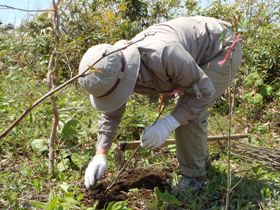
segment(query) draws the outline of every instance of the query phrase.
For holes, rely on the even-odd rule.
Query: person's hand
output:
[[[148,148],[156,148],[163,144],[166,140],[171,132],[177,128],[180,124],[172,115],[169,115],[159,120],[153,125],[152,125],[145,129],[141,136],[140,141],[141,139],[141,147]]]
[[[107,160],[106,155],[100,154],[94,156],[88,165],[88,166],[85,172],[84,180],[86,188],[88,189],[96,183],[98,179],[100,179],[107,167]]]

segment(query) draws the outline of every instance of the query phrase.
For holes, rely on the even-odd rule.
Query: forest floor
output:
[[[153,193],[154,188],[158,187],[162,191],[164,191],[168,181],[170,179],[171,175],[170,171],[163,171],[159,169],[149,169],[137,168],[139,169],[129,170],[125,171],[119,178],[119,179],[108,191],[106,189],[110,182],[105,180],[100,182],[90,190],[85,191],[85,195],[84,202],[89,206],[93,205],[97,201],[99,201],[98,208],[103,208],[107,205],[112,201],[117,201],[128,200],[128,206],[134,209],[143,209],[145,202],[152,199]]]

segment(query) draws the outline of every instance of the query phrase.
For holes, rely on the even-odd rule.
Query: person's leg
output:
[[[177,151],[177,156],[182,174],[186,176],[192,177],[205,176],[205,165],[208,158],[207,139],[207,134],[208,114],[206,110],[202,112],[196,120],[192,120],[186,125],[182,125],[175,130],[176,145]],[[241,48],[239,42],[234,49],[233,54],[233,59],[231,62],[231,55],[228,59],[223,66],[219,66],[218,62],[224,58],[225,52],[221,53],[213,59],[206,65],[201,67],[211,80],[216,90],[215,100],[221,96],[229,85],[229,79],[230,67],[232,72],[231,79],[232,81],[237,71],[240,66],[241,58]]]
[[[205,167],[206,161],[208,157],[207,138],[207,133],[208,113],[209,112],[205,111],[199,115],[199,116],[196,120],[192,120],[186,125],[182,125],[178,127],[175,131],[176,147],[177,158],[179,162],[180,166],[180,172],[185,176],[194,177],[205,176]]]

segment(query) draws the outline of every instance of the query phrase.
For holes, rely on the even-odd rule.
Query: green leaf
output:
[[[48,204],[47,209],[49,210],[53,210],[59,208],[60,204],[59,198],[60,197],[56,196],[51,200],[50,201]]]
[[[271,96],[273,92],[273,87],[269,85],[265,85],[267,86],[263,86],[262,91],[261,90],[262,95],[267,96]]]
[[[57,170],[60,172],[62,172],[66,170],[70,167],[70,160],[67,158],[63,159],[60,163],[57,164]]]
[[[267,86],[266,89],[266,94],[270,96],[271,94],[272,96],[273,88],[272,86],[271,86]]]
[[[246,99],[248,103],[255,104],[260,104],[263,100],[263,96],[261,94],[253,92],[251,92],[246,94],[245,95],[245,99]]]
[[[262,85],[263,85],[263,79],[261,78],[257,79],[255,82],[255,86],[258,87]]]
[[[162,193],[156,186],[155,191],[155,192],[159,199],[168,203],[172,203],[177,205],[181,205],[181,203],[175,196],[170,194],[167,192]]]
[[[167,147],[170,152],[175,153],[176,151],[176,145],[168,145]]]
[[[34,179],[33,182],[33,184],[37,191],[40,192],[40,181],[39,183],[38,179]]]
[[[257,93],[255,93],[253,97],[253,104],[260,104],[263,100],[263,96],[261,94]]]
[[[45,203],[38,201],[31,201],[32,206],[36,208],[37,209],[47,209],[47,205]]]
[[[52,189],[49,194],[48,199],[49,202],[55,198],[56,196],[54,191]]]
[[[74,164],[80,169],[81,169],[88,160],[88,157],[87,156],[83,156],[83,155],[77,153],[73,153],[71,156],[71,159]]]
[[[79,201],[79,202],[84,198],[84,194],[82,193],[77,196],[77,201]]]
[[[75,136],[76,138],[77,132],[77,127],[80,122],[78,120],[74,119],[71,119],[67,121],[64,125],[62,131],[62,137],[65,139],[69,140],[74,138]]]
[[[271,195],[271,191],[269,187],[266,186],[261,189],[261,193],[264,198],[269,198]]]
[[[126,201],[119,201],[117,202],[110,202],[106,208],[106,210],[131,210],[131,209],[125,206],[127,205]]]
[[[78,200],[77,202],[73,197],[66,197],[65,199],[65,203],[66,205],[64,206],[68,206],[71,205],[69,206],[76,205],[78,204]]]
[[[94,207],[90,207],[85,210],[96,210],[99,203],[99,201],[96,201],[94,205],[92,206]]]
[[[39,154],[41,154],[46,151],[48,150],[48,139],[34,139],[31,143],[31,148]]]
[[[257,132],[264,133],[269,132],[269,126],[266,124],[260,124],[262,125],[257,125],[256,128],[252,129],[257,131],[259,131]]]
[[[66,193],[68,193],[68,191],[70,187],[70,185],[65,182],[64,182],[58,186]]]
[[[253,72],[249,74],[245,79],[245,83],[246,85],[250,85],[254,84],[256,80],[260,78],[257,72]]]

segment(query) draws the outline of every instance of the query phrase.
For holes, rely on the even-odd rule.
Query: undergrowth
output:
[[[75,82],[56,95],[60,120],[58,128],[58,139],[55,145],[55,174],[48,175],[48,144],[52,120],[51,104],[49,99],[34,110],[6,137],[0,141],[0,209],[44,209],[49,210],[84,209],[91,210],[98,209],[98,201],[90,204],[83,183],[83,175],[88,162],[94,153],[97,137],[99,113],[92,108],[87,95]],[[279,5],[277,1],[224,1],[210,1],[209,7],[203,9],[194,1],[187,1],[184,6],[188,15],[207,15],[223,19],[232,23],[235,30],[242,34],[243,54],[242,66],[236,79],[232,128],[232,133],[245,133],[249,135],[246,143],[266,149],[279,149],[280,137],[279,109],[280,105],[279,72],[279,18]],[[61,15],[61,32],[59,51],[59,84],[77,74],[78,64],[81,56],[89,46],[103,42],[112,43],[120,39],[129,39],[143,28],[163,19],[170,19],[182,10],[182,5],[175,1],[96,1],[74,0]],[[46,77],[49,57],[53,42],[50,13],[42,13],[19,28],[11,31],[0,26],[0,133],[5,129],[29,106],[48,91]],[[210,145],[209,151],[212,164],[208,170],[208,180],[202,191],[196,195],[186,192],[176,197],[171,194],[169,185],[164,189],[155,188],[144,193],[142,189],[130,189],[126,194],[129,199],[107,202],[102,208],[106,210],[127,209],[224,209],[227,184],[227,159],[225,147],[221,144]],[[243,154],[234,153],[231,157],[232,183],[232,190],[230,194],[230,209],[280,209],[280,187],[279,172],[264,162],[244,158]],[[157,118],[157,99],[133,95],[130,101],[115,139],[112,149],[116,149],[118,141],[130,141],[139,139],[142,131]],[[155,169],[164,171],[172,169],[172,177],[178,176],[174,144],[158,150],[141,150],[132,161],[128,168],[133,170],[140,166],[151,171]],[[228,105],[226,94],[210,109],[209,126],[209,135],[228,135]],[[117,154],[111,149],[108,158],[108,178],[112,178],[118,167]],[[170,112],[174,106],[174,102],[169,102],[162,116]],[[126,151],[124,155],[127,159],[133,151]],[[172,178],[168,182],[172,184]]]
[[[0,204],[1,208],[14,209],[95,209],[97,205],[87,206],[84,198],[83,173],[87,163],[93,154],[97,135],[99,113],[93,110],[85,93],[74,85],[58,94],[58,104],[61,120],[59,126],[59,140],[56,146],[56,170],[53,176],[47,175],[48,149],[47,145],[51,119],[50,114],[49,101],[38,108],[11,133],[1,144]],[[231,193],[230,201],[231,209],[279,209],[279,181],[279,173],[270,170],[262,165],[242,160],[237,156],[232,157],[231,167],[233,171],[232,186],[235,186]],[[181,209],[223,209],[226,190],[226,152],[214,146],[210,146],[210,156],[212,160],[212,165],[208,172],[209,179],[202,192],[196,196],[187,192],[178,197],[173,197],[168,188],[162,192],[155,188],[154,195],[150,201],[146,201],[144,206],[154,209],[174,208]],[[156,103],[149,104],[149,98],[142,97],[135,95],[129,103],[115,142],[119,140],[130,141],[134,139],[139,139],[139,133],[157,117]],[[1,117],[1,126],[5,127],[22,111],[26,108],[26,102],[30,96],[30,90],[17,89],[17,84],[26,82],[24,77],[19,77],[12,82],[6,81],[5,86],[1,85],[4,92],[0,105],[2,111],[8,118]],[[262,123],[252,123],[248,121],[242,121],[237,109],[233,116],[233,133],[239,133],[250,132],[251,144],[263,145],[269,143],[276,145],[279,140],[275,138],[275,133],[271,132],[265,125],[261,127]],[[175,146],[170,146],[162,150],[142,150],[131,164],[141,164],[143,168],[160,167],[165,168],[173,164],[174,158],[169,158],[175,155]],[[227,132],[227,116],[222,115],[213,109],[209,120],[211,136]],[[127,201],[109,202],[104,209],[133,209],[133,205]],[[109,154],[109,169],[113,174],[117,169],[114,151]],[[174,105],[173,101],[167,107],[163,115],[167,114]],[[46,90],[43,85],[38,91],[36,97]],[[131,151],[126,151],[125,155],[127,159],[131,155]],[[32,89],[37,82],[33,81],[29,85]],[[114,144],[113,149],[118,146]],[[10,75],[1,76],[4,78]]]

